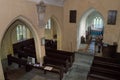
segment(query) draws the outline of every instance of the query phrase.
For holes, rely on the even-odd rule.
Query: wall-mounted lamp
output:
[[[39,23],[39,27],[44,27],[45,25],[44,19],[45,15],[46,6],[44,2],[42,1],[41,0],[39,4],[37,4],[38,19]]]

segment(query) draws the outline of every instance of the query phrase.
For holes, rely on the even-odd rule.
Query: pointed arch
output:
[[[94,12],[98,13],[101,17],[103,21],[103,26],[104,24],[104,19],[100,12],[98,11],[94,8],[89,8],[88,10],[84,12],[82,16],[80,18],[77,29],[77,51],[80,47],[81,42],[80,44],[81,40],[81,36],[85,36],[86,32],[86,28],[88,27],[85,27],[89,25],[86,25],[86,21],[89,15],[93,13]],[[82,32],[82,33],[81,34],[81,32]]]
[[[11,25],[13,24],[15,21],[19,20],[26,24],[32,33],[34,37],[34,40],[35,40],[35,46],[36,46],[36,54],[37,56],[41,56],[41,46],[39,44],[36,43],[40,43],[40,41],[36,29],[35,29],[35,26],[32,23],[31,21],[29,21],[30,20],[25,17],[25,16],[22,16],[22,15],[16,17],[8,25],[5,30],[3,31],[3,33],[1,33],[2,35],[1,35],[1,39],[0,39],[0,50],[2,48],[2,42],[6,33],[9,30]],[[3,70],[1,66],[3,65],[1,64],[1,60],[0,60],[0,71],[1,71],[1,75],[3,75],[4,76],[4,74],[3,74]],[[1,51],[0,52],[1,53]],[[13,27],[14,28],[14,27]],[[0,58],[1,59],[1,58]],[[4,77],[3,78],[4,78]]]
[[[30,30],[33,35],[35,42],[36,51],[36,55],[41,57],[42,58],[41,50],[41,46],[37,43],[40,43],[39,35],[38,34],[36,30],[38,30],[34,28],[36,28],[32,23],[32,22],[28,20],[30,19],[28,19],[24,16],[20,15],[16,17],[9,23],[9,24],[5,30],[2,36],[2,38],[0,42],[0,49],[2,45],[3,44],[1,44],[4,37],[6,33],[10,28],[13,23],[14,25],[14,22],[18,21],[18,20],[26,24],[28,29]],[[12,28],[14,28],[13,26]],[[39,59],[38,57],[37,59]]]
[[[57,49],[61,49],[61,45],[62,47],[61,43],[62,45],[61,39],[62,41],[61,36],[61,30],[60,25],[58,20],[55,16],[51,16],[52,19],[53,17],[53,21],[54,19],[57,24],[57,36],[58,34],[57,39],[58,43],[57,44]]]
[[[55,21],[53,22],[55,22],[57,26],[56,25],[57,35],[57,49],[61,49],[62,44],[61,46],[62,42],[61,41],[62,36],[61,38],[61,30],[59,20],[53,15],[48,18],[48,19],[52,18],[51,19]]]

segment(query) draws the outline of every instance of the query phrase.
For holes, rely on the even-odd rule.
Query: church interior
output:
[[[120,80],[120,22],[119,24],[120,18],[120,13],[119,15],[120,7],[119,0],[79,0],[47,0],[0,0],[0,29],[0,80]]]

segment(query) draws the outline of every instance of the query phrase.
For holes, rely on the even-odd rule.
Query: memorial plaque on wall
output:
[[[76,10],[70,10],[69,19],[70,23],[76,23]]]
[[[116,22],[117,10],[109,10],[108,13],[108,17],[107,24],[114,25],[116,24]]]

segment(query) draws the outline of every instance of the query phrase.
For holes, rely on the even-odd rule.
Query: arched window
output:
[[[101,17],[95,17],[93,20],[94,28],[103,28],[103,21]]]
[[[101,17],[97,16],[93,18],[92,22],[93,26],[91,30],[91,35],[98,36],[98,35],[102,35],[103,33],[103,21]]]
[[[18,24],[16,28],[17,37],[17,41],[19,41],[27,39],[27,27],[26,29],[25,25]]]
[[[51,20],[50,18],[45,26],[45,29],[51,29]]]

